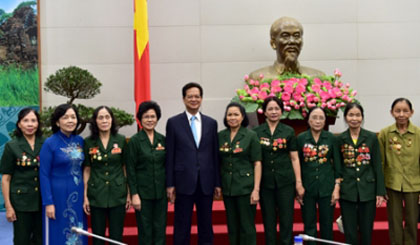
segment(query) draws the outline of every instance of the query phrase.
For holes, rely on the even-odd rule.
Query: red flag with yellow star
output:
[[[150,72],[149,49],[149,38],[148,23],[147,4],[147,0],[134,0],[134,67],[134,77],[135,83],[134,90],[134,94],[136,105],[136,112],[140,103],[146,100],[150,100]]]

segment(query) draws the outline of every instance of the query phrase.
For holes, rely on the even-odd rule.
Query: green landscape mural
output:
[[[38,59],[38,38],[37,1],[7,0],[1,0],[0,3],[0,156],[2,155],[5,143],[10,139],[10,134],[15,128],[15,124],[17,119],[17,115],[22,108],[28,106],[39,109],[39,82]],[[0,210],[4,204],[0,194]]]

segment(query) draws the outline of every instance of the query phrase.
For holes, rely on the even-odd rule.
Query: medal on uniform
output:
[[[234,148],[233,153],[239,153],[243,151],[242,147],[241,149],[240,146],[240,141],[237,141],[235,146],[235,150]]]
[[[120,154],[122,152],[121,147],[120,149],[118,145],[116,142],[113,146],[113,149],[111,150],[111,154]]]
[[[229,147],[228,142],[226,142],[220,147],[220,151],[227,152],[229,151]]]
[[[163,147],[161,143],[158,143],[157,148],[156,146],[156,150],[160,151],[165,149],[165,147]]]
[[[410,137],[408,140],[407,147],[411,147],[412,145],[412,140]]]
[[[287,140],[284,138],[278,138],[273,140],[273,149],[275,152],[274,148],[285,149],[287,148]]]
[[[391,149],[392,149],[397,153],[395,154],[399,155],[401,150],[402,146],[398,141],[398,139],[395,135],[392,139],[392,141],[390,141],[390,145]]]
[[[261,137],[260,140],[260,144],[267,146],[271,145],[270,144],[270,139],[268,138]]]

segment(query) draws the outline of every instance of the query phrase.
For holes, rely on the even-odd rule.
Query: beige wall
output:
[[[297,18],[304,26],[304,45],[300,60],[303,65],[315,67],[329,74],[339,67],[343,73],[343,80],[352,84],[359,92],[358,98],[365,108],[365,128],[376,131],[393,122],[389,112],[391,101],[397,97],[404,96],[412,100],[415,108],[420,108],[420,44],[420,1],[415,0],[205,0],[149,0],[149,10],[152,98],[161,104],[163,115],[157,129],[164,134],[167,118],[183,110],[181,88],[188,81],[198,81],[204,88],[204,98],[202,112],[219,120],[219,129],[223,128],[222,119],[225,106],[234,95],[235,89],[243,86],[243,75],[255,69],[272,63],[276,56],[269,46],[269,27],[274,20],[285,15]],[[41,36],[43,81],[58,68],[70,65],[77,65],[90,70],[103,84],[102,93],[93,100],[79,102],[94,106],[104,104],[118,107],[134,112],[133,93],[133,37],[132,32],[133,0],[41,0]],[[43,105],[51,105],[64,102],[65,98],[43,93]],[[331,130],[338,132],[346,129],[341,117]],[[122,133],[129,135],[135,132],[135,127],[122,129]],[[413,123],[420,125],[420,114],[414,114]]]

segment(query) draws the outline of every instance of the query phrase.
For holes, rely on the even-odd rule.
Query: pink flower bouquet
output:
[[[354,102],[357,91],[351,88],[349,83],[344,84],[340,79],[342,74],[337,68],[333,76],[311,77],[306,75],[292,74],[281,75],[278,79],[264,79],[262,74],[258,80],[251,80],[247,74],[244,78],[246,84],[243,89],[236,89],[237,96],[232,100],[238,102],[245,106],[247,112],[257,112],[262,113],[261,107],[264,99],[270,96],[275,96],[279,98],[283,101],[284,105],[282,118],[295,119],[304,119],[310,108],[317,106],[324,108],[326,112],[327,116],[331,116],[336,117],[339,109],[343,110],[347,103]]]

